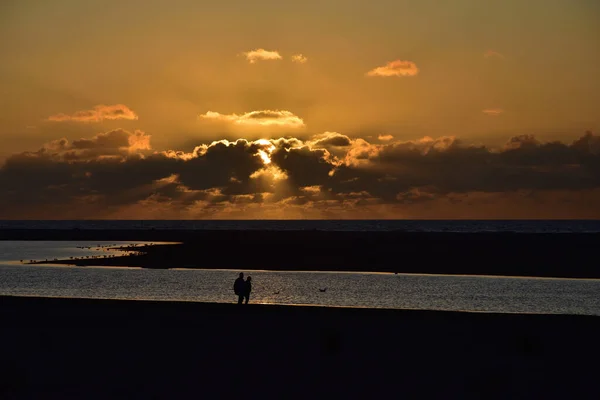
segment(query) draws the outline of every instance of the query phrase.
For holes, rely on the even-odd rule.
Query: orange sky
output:
[[[310,0],[295,2],[225,0],[215,3],[187,0],[141,2],[130,0],[121,2],[60,0],[48,1],[4,1],[0,6],[0,141],[0,218],[599,218],[600,182],[600,80],[596,69],[600,62],[600,3],[590,0],[475,1],[393,0]]]

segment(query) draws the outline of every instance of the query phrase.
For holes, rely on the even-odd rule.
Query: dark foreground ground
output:
[[[280,399],[345,398],[451,398],[470,399],[597,398],[598,392],[600,317],[481,314],[392,310],[342,309],[304,307],[157,302],[0,297],[0,399],[80,399],[273,398]]]
[[[267,231],[118,230],[0,230],[0,240],[68,240],[113,241],[127,240],[183,242],[178,245],[145,247],[146,255],[109,259],[66,261],[80,265],[114,265],[153,268],[216,268],[239,269],[358,271],[446,274],[469,274],[584,278],[600,278],[600,267],[596,260],[600,243],[600,234],[570,233],[551,234],[527,233],[436,233],[388,232]]]

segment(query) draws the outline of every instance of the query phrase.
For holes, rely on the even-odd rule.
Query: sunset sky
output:
[[[0,218],[556,218],[600,218],[600,3],[596,0],[305,0],[301,1],[193,0],[4,0],[0,4]]]

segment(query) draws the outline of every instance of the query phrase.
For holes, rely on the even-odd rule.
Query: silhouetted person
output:
[[[245,304],[248,304],[250,296],[250,294],[252,290],[251,278],[252,277],[248,276],[245,282],[244,291]]]
[[[234,288],[234,292],[238,297],[238,304],[242,304],[244,299],[246,283],[244,280],[244,274],[240,273],[238,278],[235,280],[233,290]]]

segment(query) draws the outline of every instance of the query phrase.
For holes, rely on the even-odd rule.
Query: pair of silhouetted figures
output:
[[[238,304],[243,304],[245,299],[245,304],[248,304],[252,287],[251,281],[251,277],[249,275],[244,282],[244,274],[240,273],[238,278],[234,281],[234,292],[238,297]]]

